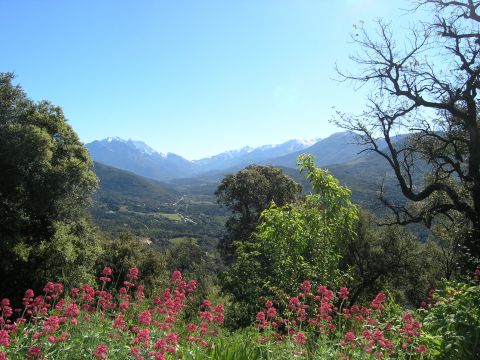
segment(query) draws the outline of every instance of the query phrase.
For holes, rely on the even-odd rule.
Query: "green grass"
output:
[[[184,242],[190,242],[195,243],[198,241],[194,238],[186,237],[177,237],[169,239],[169,242],[172,244],[177,245]]]
[[[152,215],[156,217],[161,217],[166,218],[172,221],[176,221],[179,222],[183,221],[183,219],[181,215],[176,213],[163,213],[157,212],[155,213],[150,213],[147,215]]]

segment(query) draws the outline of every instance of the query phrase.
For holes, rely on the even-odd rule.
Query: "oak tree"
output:
[[[360,142],[386,160],[392,168],[401,190],[412,206],[392,202],[383,192],[380,199],[394,212],[396,224],[423,223],[430,228],[437,221],[451,220],[460,215],[469,221],[469,231],[465,243],[467,252],[475,258],[480,258],[480,128],[478,91],[480,87],[480,2],[471,0],[422,0],[413,2],[413,12],[426,8],[432,13],[428,22],[419,22],[410,29],[409,37],[396,37],[391,25],[378,20],[377,32],[373,34],[363,26],[358,27],[352,37],[360,51],[351,57],[359,70],[355,72],[338,71],[344,80],[350,80],[361,87],[365,85],[371,89],[366,110],[357,116],[340,113],[336,120],[341,127],[357,132]],[[419,167],[427,167],[429,174],[421,186],[413,180]],[[396,134],[410,133],[400,142]]]
[[[280,169],[270,166],[251,165],[235,174],[226,175],[219,185],[215,194],[219,203],[220,204],[229,208],[233,212],[226,223],[226,233],[221,240],[219,245],[222,256],[227,264],[230,264],[234,257],[234,251],[233,242],[238,240],[241,241],[246,241],[257,227],[260,215],[263,211],[269,207],[272,202],[279,206],[294,202],[301,196],[302,186],[283,173]]]
[[[61,108],[46,101],[35,102],[28,98],[20,86],[13,84],[13,74],[0,72],[0,253],[2,257],[0,264],[0,297],[25,290],[26,285],[37,289],[46,280],[68,280],[77,281],[84,280],[93,272],[98,249],[95,233],[86,214],[86,209],[97,186],[97,178],[91,169],[92,163],[87,151],[65,118]]]

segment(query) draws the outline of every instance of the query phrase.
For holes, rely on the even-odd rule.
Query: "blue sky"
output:
[[[0,71],[11,71],[31,98],[36,100],[47,99],[62,107],[71,124],[84,143],[114,135],[144,141],[159,151],[177,153],[191,160],[247,145],[254,146],[285,141],[294,138],[324,137],[339,130],[328,122],[333,113],[332,106],[345,111],[360,111],[365,101],[364,94],[343,83],[335,82],[335,62],[347,69],[353,65],[347,58],[355,49],[348,41],[354,24],[364,21],[368,23],[378,17],[403,22],[410,20],[402,10],[410,5],[405,0],[126,0],[0,0],[0,33],[2,37]]]

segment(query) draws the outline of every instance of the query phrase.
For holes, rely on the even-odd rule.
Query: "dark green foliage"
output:
[[[110,202],[120,204],[124,204],[142,202],[148,207],[154,207],[160,204],[170,204],[175,202],[180,196],[178,193],[166,184],[139,176],[135,174],[99,163],[95,161],[93,170],[99,179],[100,185],[95,197],[100,201],[105,203]]]
[[[424,324],[425,338],[428,342],[431,353],[435,359],[450,359],[467,360],[480,358],[480,287],[478,283],[457,283],[447,282],[441,289],[436,291],[433,296],[433,305],[428,310],[427,315],[424,320]]]
[[[30,100],[19,86],[13,86],[13,75],[0,73],[0,249],[3,258],[0,264],[0,297],[24,290],[25,284],[37,289],[47,279],[52,280],[77,281],[87,278],[92,271],[98,249],[95,240],[95,235],[86,217],[85,210],[90,203],[91,194],[97,188],[97,178],[91,170],[92,163],[86,150],[66,120],[60,107],[55,106],[45,100],[37,103]]]
[[[227,264],[231,263],[234,258],[234,241],[246,241],[257,227],[261,213],[270,206],[273,201],[277,206],[282,206],[297,201],[301,195],[302,186],[294,181],[282,172],[281,170],[271,166],[263,166],[251,165],[234,175],[232,174],[226,176],[219,185],[215,194],[220,204],[229,208],[233,212],[226,224],[226,235],[221,239],[219,247],[222,255]]]
[[[108,266],[112,268],[113,272],[114,285],[117,287],[122,286],[122,282],[125,278],[128,271],[131,267],[137,267],[140,271],[142,282],[151,293],[155,292],[159,288],[168,284],[169,273],[167,269],[167,261],[165,255],[162,255],[159,249],[141,239],[135,239],[130,233],[122,233],[118,239],[105,239],[103,244],[105,249],[104,254],[97,260],[97,273],[100,273],[104,266]]]
[[[326,171],[315,167],[312,156],[300,156],[299,161],[300,168],[305,174],[315,192],[313,195],[307,195],[304,202],[279,207],[274,204],[262,212],[259,225],[249,241],[235,241],[236,259],[224,276],[223,288],[232,295],[235,302],[229,314],[236,318],[237,326],[243,326],[251,322],[257,306],[266,300],[271,299],[281,308],[288,304],[289,294],[295,293],[299,283],[307,279],[315,282],[337,287],[346,283],[347,273],[339,268],[340,252],[340,245],[347,242],[354,234],[354,227],[359,211],[350,201],[350,190],[339,185],[338,180]]]
[[[205,252],[195,239],[189,238],[182,238],[172,243],[167,247],[165,252],[166,266],[168,273],[175,271],[180,271],[185,278],[194,278],[197,282],[197,290],[195,294],[194,301],[199,307],[204,299],[211,297],[216,291],[217,285],[217,274],[221,271],[220,267],[221,261],[216,253]]]
[[[187,237],[196,238],[202,249],[209,251],[215,249],[218,239],[222,236],[226,214],[226,209],[222,209],[217,203],[212,188],[205,193],[201,192],[188,193],[188,189],[175,190],[168,184],[145,178],[126,171],[107,166],[96,162],[94,169],[100,181],[100,187],[94,197],[94,205],[91,211],[92,217],[101,229],[113,237],[118,237],[123,231],[129,231],[136,236],[147,238],[164,249],[168,246],[171,239]]]
[[[341,268],[348,268],[351,276],[348,286],[350,290],[350,304],[365,301],[369,301],[380,291],[391,291],[401,303],[416,306],[424,299],[429,289],[434,287],[444,274],[444,269],[439,261],[439,247],[433,242],[422,243],[406,228],[398,226],[378,226],[375,217],[363,211],[355,229],[356,236],[351,237],[341,247]]]

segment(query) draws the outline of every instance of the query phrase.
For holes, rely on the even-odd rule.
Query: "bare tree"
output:
[[[351,80],[358,86],[369,86],[372,90],[369,96],[366,110],[358,116],[339,113],[336,121],[341,127],[357,132],[360,140],[367,148],[383,157],[391,166],[403,194],[413,206],[398,205],[391,201],[381,191],[381,200],[392,210],[397,223],[423,223],[429,227],[439,218],[452,219],[459,214],[468,219],[470,231],[465,243],[470,255],[480,259],[480,131],[478,90],[480,86],[480,22],[479,1],[467,0],[450,1],[444,0],[424,0],[414,2],[412,11],[431,10],[431,21],[411,27],[408,38],[395,39],[391,25],[379,20],[376,34],[371,34],[361,25],[351,39],[359,46],[359,52],[350,58],[359,66],[357,74],[337,70],[344,80]],[[427,165],[431,172],[420,187],[413,179],[419,164]],[[410,133],[409,137],[400,142],[395,134]]]

